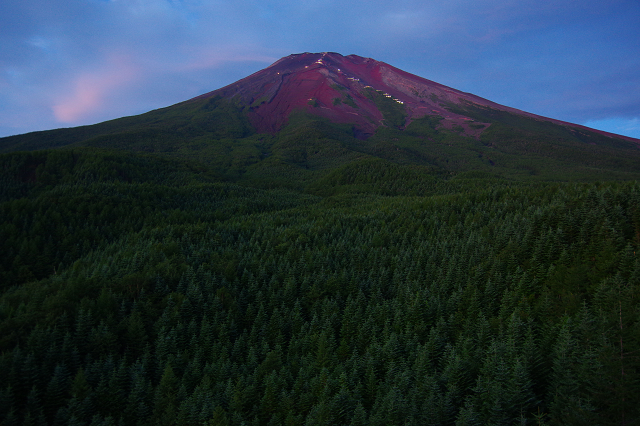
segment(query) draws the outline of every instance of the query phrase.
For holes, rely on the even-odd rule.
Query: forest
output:
[[[367,141],[351,138],[341,129],[318,121],[287,129],[278,135],[221,134],[209,145],[196,138],[181,151],[166,137],[167,149],[148,150],[147,139],[134,132],[113,150],[97,142],[31,151],[21,150],[0,155],[0,425],[492,425],[632,425],[640,423],[640,252],[640,188],[636,158],[609,143],[577,149],[579,142],[561,134],[517,147],[524,132],[494,125],[492,145],[436,130],[431,118],[404,130],[384,129]],[[550,140],[555,140],[553,157],[548,156]]]

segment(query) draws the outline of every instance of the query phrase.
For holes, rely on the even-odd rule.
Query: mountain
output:
[[[335,53],[303,53],[284,57],[268,67],[230,85],[169,107],[89,126],[30,133],[0,139],[0,152],[27,151],[52,148],[93,147],[150,153],[198,161],[212,167],[221,178],[251,185],[286,186],[304,189],[342,168],[359,167],[360,162],[378,158],[387,164],[423,166],[425,172],[465,173],[478,172],[505,178],[548,180],[640,179],[640,140],[599,131],[510,108],[405,72],[383,62],[354,55],[345,56]]]
[[[302,110],[308,113],[326,118],[333,122],[351,124],[360,132],[370,136],[380,126],[385,125],[403,128],[413,120],[425,116],[443,116],[441,126],[447,130],[460,126],[463,134],[476,137],[493,122],[488,116],[497,112],[506,113],[541,121],[566,126],[573,132],[585,131],[636,142],[640,141],[529,113],[495,103],[472,94],[463,92],[403,71],[383,62],[354,55],[342,56],[336,52],[294,54],[283,58],[266,68],[227,86],[193,99],[207,99],[218,96],[235,101],[247,108],[250,121],[259,132],[276,132],[284,126],[292,112]],[[475,121],[471,116],[483,114],[472,113],[473,109],[484,112],[487,116]]]
[[[637,141],[527,114],[415,77],[373,60],[329,54],[292,55],[238,83],[170,107],[91,126],[34,133],[0,140],[0,275],[0,425],[154,426],[159,425],[480,425],[640,425],[640,234],[640,152]]]

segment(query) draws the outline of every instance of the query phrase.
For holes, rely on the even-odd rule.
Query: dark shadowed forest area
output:
[[[384,128],[367,141],[351,138],[345,130],[319,121],[287,129],[277,135],[218,135],[213,144],[194,138],[191,148],[174,149],[169,136],[150,154],[145,135],[130,133],[120,150],[102,150],[100,141],[47,150],[1,154],[0,163],[0,425],[461,425],[637,425],[640,421],[640,188],[636,158],[609,144],[573,149],[580,141],[560,138],[552,156],[541,138],[517,148],[524,134],[496,125],[493,145],[436,129],[437,119],[425,119],[402,132]]]

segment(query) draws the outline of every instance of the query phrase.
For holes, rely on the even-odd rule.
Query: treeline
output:
[[[105,181],[82,185],[60,184],[2,202],[3,236],[2,250],[9,253],[15,241],[43,236],[22,263],[52,250],[58,240],[83,247],[75,258],[62,260],[60,268],[4,289],[0,301],[0,421],[2,425],[285,424],[376,424],[457,425],[490,424],[634,424],[640,422],[640,304],[640,264],[636,252],[640,237],[640,186],[636,183],[553,183],[525,184],[430,175],[433,192],[394,197],[347,190],[322,198],[281,191],[262,191],[229,184],[197,181],[195,173],[181,184]],[[332,185],[375,185],[366,171],[373,163],[332,176]],[[83,208],[96,210],[86,225],[65,222]],[[411,180],[414,173],[389,170],[388,179]],[[62,224],[67,230],[54,231],[55,212],[62,208]],[[67,200],[49,211],[45,201],[54,196]],[[129,200],[140,200],[133,209],[118,211]],[[8,265],[3,273],[14,274],[15,266]]]

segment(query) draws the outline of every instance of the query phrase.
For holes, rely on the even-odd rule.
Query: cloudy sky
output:
[[[537,114],[640,138],[640,0],[351,0],[1,0],[0,5],[0,137],[32,131],[89,124],[164,107],[232,83],[291,53],[331,51],[374,58],[425,78],[510,106]]]

